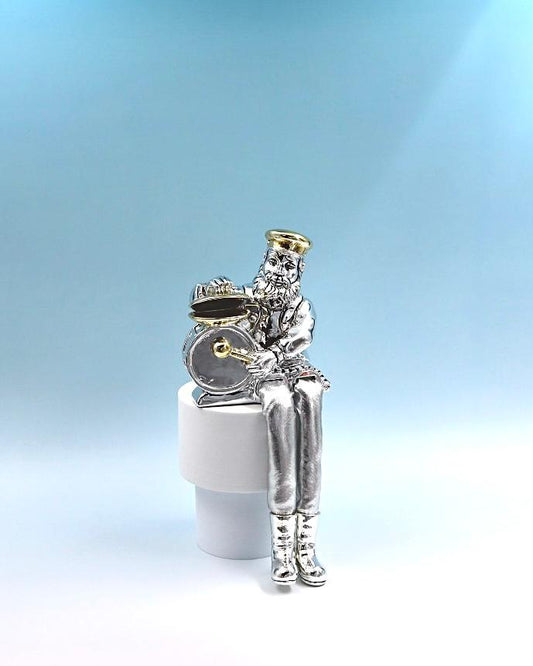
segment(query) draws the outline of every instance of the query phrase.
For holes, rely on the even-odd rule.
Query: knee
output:
[[[321,397],[324,391],[324,389],[320,381],[314,378],[300,378],[295,384],[295,391],[301,396],[310,400],[315,400]]]
[[[264,382],[258,391],[262,406],[264,411],[270,410],[275,407],[282,410],[289,410],[293,408],[293,402],[291,390],[285,380],[272,380]]]

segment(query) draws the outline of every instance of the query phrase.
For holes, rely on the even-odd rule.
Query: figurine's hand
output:
[[[224,276],[220,276],[213,279],[207,284],[206,294],[209,296],[216,296],[234,292],[235,290],[235,286],[233,282]]]
[[[267,374],[274,369],[277,364],[277,358],[273,351],[267,350],[259,351],[254,354],[254,359],[251,363],[247,364],[247,369],[249,373],[255,376]]]
[[[224,276],[219,276],[214,278],[207,283],[197,283],[192,291],[190,299],[191,303],[201,298],[223,295],[227,293],[231,293],[236,290],[234,283]]]

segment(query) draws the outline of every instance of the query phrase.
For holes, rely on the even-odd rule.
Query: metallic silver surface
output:
[[[290,513],[297,510],[308,513],[318,513],[320,499],[322,436],[321,411],[323,388],[320,382],[313,378],[300,378],[292,383],[282,374],[277,378],[272,377],[262,380],[257,391],[261,401],[262,409],[266,419],[269,450],[269,467],[268,502],[270,510],[275,513]]]
[[[247,370],[246,365],[236,358],[230,357],[222,359],[217,357],[213,352],[213,345],[219,338],[223,337],[229,341],[231,345],[251,353],[255,351],[256,345],[249,333],[245,329],[235,326],[213,326],[204,328],[191,339],[185,354],[185,362],[191,376],[195,383],[209,393],[216,395],[229,394],[240,391],[251,382],[251,377]]]
[[[318,524],[318,514],[312,515],[306,515],[302,513],[297,513],[296,542],[296,559],[299,575],[302,581],[309,585],[316,586],[322,586],[326,581],[327,575],[325,569],[318,560],[315,552],[316,536]]]
[[[319,509],[321,482],[322,428],[321,416],[322,412],[322,397],[324,390],[320,382],[311,378],[299,378],[294,385],[294,391],[295,403],[299,418],[299,444],[298,495],[297,510],[309,514],[318,513]]]
[[[202,305],[208,308],[207,325],[197,325],[188,336],[184,348],[184,358],[192,378],[204,391],[195,397],[199,407],[246,402],[260,402],[266,419],[269,451],[268,506],[272,516],[306,515],[308,522],[302,519],[299,558],[300,576],[308,584],[319,585],[325,583],[325,572],[316,559],[314,551],[316,520],[312,520],[319,512],[321,476],[322,434],[322,396],[330,387],[330,383],[319,369],[311,364],[305,354],[313,339],[315,315],[312,303],[301,294],[301,278],[304,265],[304,254],[311,246],[311,242],[300,234],[275,230],[267,232],[268,248],[252,284],[237,286],[226,276],[219,276],[204,284],[196,284],[191,293],[191,307]],[[289,566],[286,552],[280,550],[280,525],[290,525],[283,522],[272,522],[273,536],[276,529],[278,549],[273,554],[273,567]],[[246,303],[246,316],[236,322],[219,324],[240,312],[225,306],[232,303],[232,295],[237,303]],[[245,352],[240,359],[224,353],[228,345]],[[212,346],[222,336],[228,344]],[[221,299],[217,309],[217,298]]]
[[[241,391],[230,394],[232,396],[226,395],[219,396],[206,392],[197,386],[193,391],[193,397],[198,407],[203,407],[226,406],[258,403],[258,401],[250,397],[249,391]]]
[[[266,417],[269,452],[268,490],[267,498],[270,511],[277,514],[285,514],[292,513],[296,510],[297,488],[297,424],[292,393],[285,378],[281,377],[262,382],[258,392],[260,397],[263,411]]]
[[[298,571],[295,559],[295,546],[296,514],[284,515],[279,515],[271,512],[270,516],[272,540],[271,571],[271,577],[274,582],[281,585],[289,585],[295,582],[298,576]]]

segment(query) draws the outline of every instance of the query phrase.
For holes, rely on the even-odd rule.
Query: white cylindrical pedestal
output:
[[[197,542],[200,548],[214,555],[227,558],[246,559],[268,556],[270,551],[270,537],[269,514],[266,497],[268,464],[266,423],[259,404],[254,404],[199,408],[193,398],[194,382],[189,382],[181,387],[178,393],[180,470],[184,478],[196,485]]]

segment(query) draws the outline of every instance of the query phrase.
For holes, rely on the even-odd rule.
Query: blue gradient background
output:
[[[264,230],[274,227],[292,228],[313,238],[302,287],[319,314],[311,358],[334,383],[325,405],[324,533],[334,571],[346,567],[362,586],[393,562],[415,563],[422,553],[435,558],[464,545],[465,534],[486,538],[520,522],[532,505],[524,470],[531,464],[533,290],[533,10],[526,1],[212,2],[8,2],[0,4],[0,217],[0,428],[6,583],[19,604],[8,654],[14,663],[47,663],[48,640],[54,665],[73,658],[124,656],[126,642],[142,663],[142,650],[130,637],[141,629],[125,622],[110,639],[98,623],[84,622],[79,605],[99,579],[119,609],[127,608],[134,590],[184,590],[176,565],[185,558],[193,568],[230,567],[235,591],[243,568],[262,582],[266,564],[215,562],[194,550],[192,489],[177,476],[175,389],[187,379],[179,354],[188,327],[187,304],[191,285],[223,272],[242,284],[253,278],[264,249]],[[62,642],[54,633],[74,616],[89,632]],[[43,626],[41,605],[53,588],[57,623]],[[174,658],[175,625],[153,643]],[[208,579],[217,590],[230,570],[224,568]],[[229,663],[250,663],[226,644]],[[38,630],[29,646],[22,636],[28,623]],[[477,587],[465,606],[476,615]],[[363,562],[379,568],[358,579]],[[155,564],[161,578],[150,580]]]

